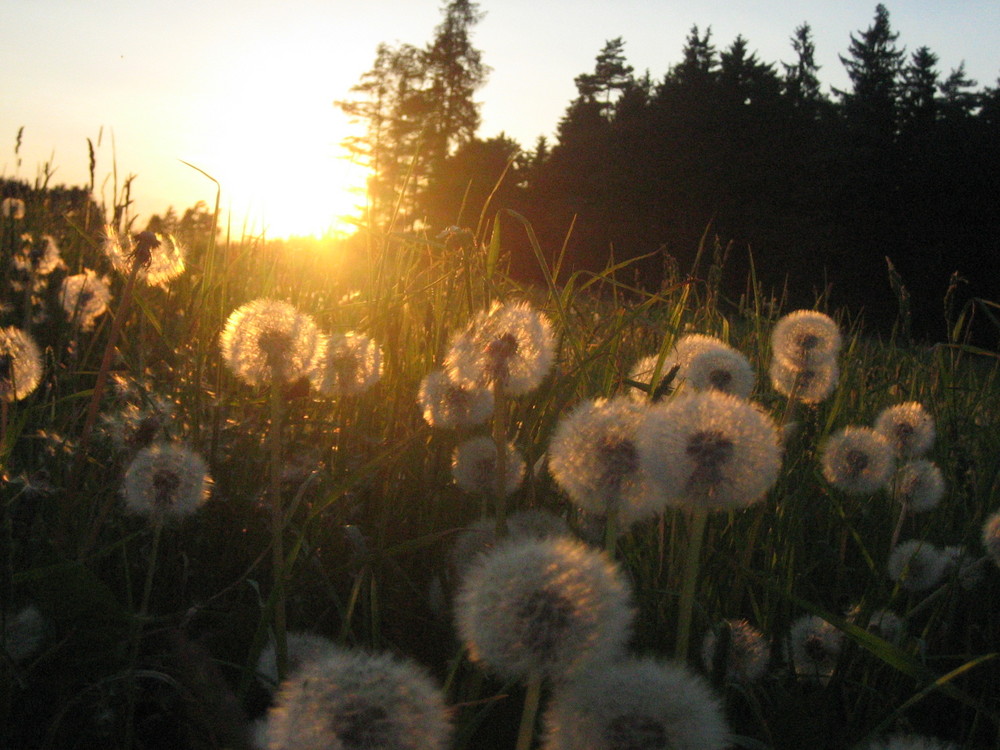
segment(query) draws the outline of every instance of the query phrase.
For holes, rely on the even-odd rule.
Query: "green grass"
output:
[[[165,289],[139,286],[123,324],[113,371],[142,383],[140,401],[156,396],[174,404],[159,434],[187,442],[207,459],[215,482],[213,497],[196,515],[162,532],[137,654],[130,647],[155,535],[148,522],[122,513],[118,487],[132,454],[98,430],[74,473],[84,417],[111,327],[110,315],[91,333],[76,332],[42,289],[38,306],[50,316],[30,329],[45,352],[46,379],[31,397],[9,406],[4,444],[0,602],[5,621],[33,602],[49,623],[40,649],[26,661],[0,660],[0,745],[12,747],[118,747],[131,735],[139,747],[237,747],[246,742],[245,722],[263,715],[268,698],[253,675],[272,587],[267,504],[269,393],[245,386],[224,368],[217,337],[232,309],[258,296],[285,299],[311,314],[328,331],[360,330],[382,343],[386,363],[381,383],[364,396],[325,399],[301,390],[286,397],[282,490],[289,629],[319,632],[343,644],[406,653],[433,670],[455,708],[456,748],[513,747],[521,703],[521,690],[483,675],[463,657],[448,612],[448,549],[457,532],[479,517],[480,502],[453,486],[448,461],[459,436],[426,426],[414,401],[421,378],[441,363],[449,336],[494,299],[529,299],[550,317],[561,337],[556,368],[535,393],[514,399],[505,428],[533,467],[542,457],[560,415],[581,399],[618,394],[633,362],[694,331],[721,336],[749,357],[759,373],[754,399],[779,416],[788,405],[768,384],[769,332],[780,311],[750,279],[743,300],[725,300],[718,287],[722,252],[702,252],[690,276],[653,294],[630,287],[627,267],[571,275],[547,262],[559,248],[540,248],[527,222],[512,222],[533,241],[547,284],[526,289],[505,274],[504,242],[495,224],[462,253],[450,253],[433,237],[364,234],[324,255],[249,238],[205,238],[189,247],[188,271]],[[942,467],[949,491],[938,509],[908,521],[902,536],[981,551],[979,536],[985,518],[1000,507],[1000,401],[996,353],[974,353],[959,343],[922,347],[872,338],[845,311],[832,311],[846,334],[839,387],[827,402],[795,412],[800,427],[788,445],[779,481],[763,503],[709,517],[693,616],[695,643],[719,619],[745,617],[767,634],[776,650],[769,676],[751,688],[720,687],[739,746],[756,748],[849,747],[880,731],[914,731],[979,748],[1000,743],[1000,574],[991,562],[976,589],[964,590],[953,574],[929,602],[894,588],[884,571],[896,510],[884,492],[869,498],[846,497],[824,482],[817,452],[827,434],[849,424],[870,424],[884,406],[917,399],[935,416],[938,435],[931,457]],[[672,656],[686,548],[684,516],[669,511],[661,520],[637,526],[619,540],[617,555],[634,587],[638,617],[633,645],[636,652]],[[789,624],[803,613],[819,614],[844,630],[849,642],[829,685],[797,682],[780,655]],[[48,212],[34,193],[24,226],[5,225],[2,284],[10,288],[10,250],[17,231],[54,234],[70,269],[109,269],[100,252],[100,220]],[[905,642],[894,646],[846,622],[844,614],[852,605],[912,614]],[[540,465],[511,503],[553,510],[583,532],[588,528]],[[138,685],[133,725],[126,728],[123,696],[131,683]],[[23,319],[21,296],[7,294],[6,325]],[[101,416],[115,415],[123,401],[110,392],[101,401]],[[113,278],[117,305],[125,279]],[[99,522],[102,505],[114,510]]]

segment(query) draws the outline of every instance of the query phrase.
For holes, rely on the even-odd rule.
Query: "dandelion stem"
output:
[[[908,504],[904,501],[901,508],[900,513],[892,534],[890,544],[890,550],[895,549],[897,544],[906,518],[908,514]]]
[[[526,691],[517,740],[516,750],[529,750],[535,733],[535,725],[541,698],[542,678],[541,674],[535,673],[529,677],[526,687]]]
[[[700,556],[704,538],[708,514],[704,509],[692,510],[690,515],[689,536],[679,606],[677,636],[675,648],[675,658],[681,662],[686,662],[689,647],[693,607],[700,564]]]
[[[507,400],[503,385],[497,381],[494,385],[494,412],[492,430],[496,451],[494,492],[496,497],[496,533],[497,539],[506,536],[507,532],[506,515],[507,507],[507,437],[506,433],[507,411]]]
[[[272,518],[272,572],[275,595],[274,600],[273,624],[277,670],[279,681],[283,680],[287,673],[287,634],[283,541],[284,516],[281,501],[281,464],[282,440],[281,382],[277,372],[273,372],[270,398],[271,404],[271,429],[269,437],[270,459],[269,471]]]

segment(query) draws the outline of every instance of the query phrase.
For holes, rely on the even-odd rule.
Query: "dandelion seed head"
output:
[[[987,518],[982,527],[981,536],[982,543],[986,553],[999,568],[1000,566],[1000,511],[996,511]]]
[[[37,242],[29,235],[24,235],[24,241],[19,252],[14,255],[13,261],[14,267],[23,273],[40,276],[46,276],[60,268],[65,267],[56,241],[51,235],[43,234]]]
[[[916,459],[904,463],[897,471],[892,480],[892,494],[895,500],[905,506],[909,511],[917,513],[929,511],[937,507],[945,493],[945,483],[941,471],[937,465],[927,459]]]
[[[902,734],[897,734],[882,739],[873,741],[865,745],[861,750],[959,750],[959,746],[932,738],[923,736]]]
[[[314,373],[325,352],[326,346],[325,338],[311,317],[283,300],[261,298],[245,304],[232,312],[220,336],[220,345],[224,360],[236,376],[252,386],[269,384],[274,376],[282,383],[291,383]]]
[[[208,497],[211,486],[211,480],[205,463],[199,455],[185,446],[172,443],[155,443],[137,453],[125,473],[123,491],[126,505],[130,511],[159,520],[182,517],[195,512]]]
[[[722,668],[727,682],[747,685],[755,682],[762,678],[766,672],[770,661],[770,647],[762,633],[745,620],[728,620],[722,623],[718,633],[714,630],[709,630],[704,636],[701,653],[703,665],[710,674],[715,673],[717,665]],[[715,664],[718,655],[724,662],[720,665]],[[720,642],[725,648],[719,649]]]
[[[445,367],[451,380],[466,387],[499,385],[512,395],[521,395],[537,388],[552,367],[555,351],[555,338],[549,319],[525,302],[504,304],[496,302],[489,310],[478,314],[465,330],[453,336],[445,361]]]
[[[6,197],[0,203],[0,213],[4,218],[16,220],[24,220],[26,213],[26,209],[25,202],[21,199],[13,197]]]
[[[905,590],[911,592],[926,591],[941,582],[950,564],[950,558],[933,544],[926,541],[913,539],[899,543],[891,552],[886,565],[889,578],[900,585]]]
[[[7,402],[24,399],[36,389],[43,375],[43,366],[40,350],[31,335],[22,329],[11,326],[0,328],[0,399]]]
[[[830,623],[815,615],[805,615],[794,621],[789,631],[786,653],[790,666],[798,677],[824,684],[828,682],[836,667],[843,646],[844,634]]]
[[[839,370],[836,360],[833,359],[803,368],[789,364],[780,359],[773,358],[768,372],[772,386],[779,394],[805,404],[817,404],[827,399],[837,386],[839,378]]]
[[[980,560],[976,558],[962,545],[949,545],[942,548],[942,553],[947,563],[947,570],[954,570],[956,579],[961,587],[966,590],[972,590],[980,584],[984,577],[983,567]]]
[[[370,654],[331,648],[316,659],[305,663],[281,685],[275,697],[275,704],[268,713],[265,735],[269,750],[297,750],[301,748],[329,748],[339,750],[367,750],[371,748],[391,748],[395,750],[444,750],[450,741],[451,729],[447,709],[440,691],[427,674],[414,663],[397,659],[387,654]]]
[[[6,618],[3,631],[0,635],[0,650],[15,664],[21,663],[31,658],[40,650],[51,629],[51,624],[35,604],[29,604]]]
[[[335,652],[340,648],[330,639],[315,633],[291,631],[286,634],[288,673],[292,675],[303,666],[321,659],[325,654]],[[271,642],[260,654],[257,664],[257,673],[267,690],[273,690],[278,684],[277,656],[275,644]]]
[[[452,382],[445,371],[439,370],[428,374],[421,382],[418,395],[418,400],[425,421],[433,427],[452,429],[483,424],[493,414],[494,394],[489,388],[478,386],[465,386]]]
[[[690,334],[680,339],[675,346],[674,359],[680,366],[677,377],[698,390],[716,390],[744,398],[748,398],[755,384],[755,375],[749,360],[741,353],[717,338],[699,334]]]
[[[523,540],[537,540],[555,537],[573,537],[572,531],[564,519],[548,511],[537,509],[527,509],[514,512],[506,517],[507,534],[500,542]],[[450,555],[451,568],[456,574],[461,575],[466,567],[479,555],[491,551],[498,543],[496,532],[497,521],[493,518],[484,518],[475,522],[456,536]]]
[[[62,281],[60,293],[60,302],[67,316],[85,332],[93,329],[98,318],[108,310],[112,297],[111,291],[105,279],[90,269],[85,269],[82,273],[66,276]]]
[[[870,633],[891,643],[901,644],[906,632],[905,622],[891,610],[883,609],[876,610],[869,615],[867,621],[863,621],[861,608],[856,606],[847,613],[847,619],[865,629]]]
[[[823,313],[807,310],[798,310],[784,316],[776,322],[772,332],[771,344],[773,357],[780,360],[789,366],[801,370],[808,370],[835,359],[840,350],[842,343],[839,327],[833,319]]]
[[[185,271],[185,251],[172,235],[144,231],[134,236],[128,234],[120,235],[112,225],[106,225],[105,233],[104,251],[117,271],[126,277],[130,274],[133,264],[138,261],[140,265],[137,277],[149,285],[165,287]]]
[[[823,473],[826,480],[839,489],[850,494],[871,494],[886,486],[891,479],[894,466],[894,456],[888,443],[880,434],[869,428],[849,426],[834,433],[827,439],[822,451],[822,461]]]
[[[333,334],[328,338],[325,355],[315,373],[314,380],[317,390],[327,397],[359,395],[366,392],[382,378],[383,360],[381,347],[372,338],[359,333],[349,332],[345,334]]]
[[[648,476],[658,485],[668,504],[715,509],[744,507],[761,499],[776,481],[781,461],[778,430],[770,418],[749,402],[719,391],[704,391],[676,397],[668,402],[651,406],[637,431],[637,444],[641,463]]]
[[[504,495],[509,495],[516,491],[523,481],[525,473],[525,462],[520,452],[510,442],[506,447],[505,476],[501,487],[500,479],[497,474],[497,451],[495,442],[488,436],[478,436],[462,442],[455,449],[452,462],[452,475],[457,485],[468,493],[493,495],[499,494],[502,489]]]
[[[537,674],[559,679],[578,672],[584,665],[620,653],[628,637],[633,616],[628,589],[620,570],[603,554],[574,539],[565,538],[511,540],[476,558],[467,568],[456,599],[456,620],[459,633],[474,661],[481,662],[504,678],[523,678]]]
[[[720,750],[729,746],[727,724],[722,705],[705,680],[682,666],[662,663],[646,658],[625,658],[607,664],[570,682],[557,686],[543,718],[544,730],[543,750]]]
[[[931,447],[935,438],[935,427],[933,418],[919,402],[907,402],[884,409],[875,420],[875,430],[884,436],[898,456],[912,458],[923,456]]]
[[[628,378],[633,381],[651,387],[659,355],[653,354],[641,358],[632,366]],[[650,402],[650,393],[642,389],[631,387],[628,395],[637,402],[641,403]],[[670,358],[666,358],[660,369],[660,376],[657,382],[657,388],[661,384],[663,377],[669,373],[672,367]]]

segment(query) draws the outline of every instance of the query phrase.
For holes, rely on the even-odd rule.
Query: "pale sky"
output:
[[[56,168],[53,184],[88,183],[87,137],[98,142],[97,193],[111,203],[112,165],[116,161],[119,180],[132,173],[139,224],[171,204],[180,211],[200,200],[214,202],[215,186],[179,160],[196,165],[221,181],[223,206],[241,223],[247,215],[254,231],[266,223],[269,235],[321,233],[362,198],[347,189],[364,178],[341,159],[339,143],[349,127],[332,101],[350,97],[349,89],[372,64],[378,42],[427,44],[441,18],[442,0],[0,0],[0,175],[33,181],[46,161]],[[847,53],[850,35],[871,26],[876,2],[865,0],[775,0],[754,3],[738,0],[479,0],[485,15],[472,37],[493,73],[477,98],[482,104],[481,138],[504,133],[531,149],[539,135],[551,136],[575,93],[574,77],[593,69],[594,59],[607,40],[621,35],[629,64],[659,80],[678,59],[691,26],[712,27],[714,45],[721,51],[741,32],[765,63],[793,60],[789,38],[803,21],[812,25],[821,79],[828,85],[846,86],[846,76],[837,55]],[[982,86],[995,86],[1000,72],[1000,0],[891,0],[886,3],[899,44],[910,52],[925,44],[938,56],[942,77],[964,60],[967,74]],[[15,135],[24,126],[19,167],[14,154]]]

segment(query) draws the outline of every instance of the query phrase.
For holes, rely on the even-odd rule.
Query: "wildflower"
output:
[[[552,366],[555,352],[555,339],[549,319],[525,302],[505,304],[495,302],[489,311],[479,313],[466,329],[453,337],[445,361],[445,366],[452,381],[467,386],[497,385],[512,395],[521,395],[537,388]]]
[[[861,750],[959,750],[958,746],[951,743],[947,743],[936,739],[922,736],[897,734],[866,744]]]
[[[12,662],[18,663],[24,662],[38,652],[44,642],[50,627],[49,622],[35,604],[24,607],[11,617],[7,618],[3,631],[0,635],[0,648]]]
[[[26,211],[25,203],[22,199],[11,197],[6,197],[0,204],[0,213],[5,218],[17,220],[24,220]]]
[[[835,359],[841,347],[842,342],[839,327],[833,319],[823,313],[807,310],[798,310],[784,316],[777,321],[772,331],[772,356],[790,367],[807,370]]]
[[[768,372],[772,386],[779,394],[806,404],[817,404],[828,398],[836,387],[839,379],[839,370],[836,360],[832,359],[821,363],[803,367],[792,365],[780,359],[773,358]]]
[[[440,691],[428,675],[413,662],[401,660],[387,654],[370,654],[333,648],[317,659],[301,666],[278,690],[274,705],[269,711],[265,730],[266,746],[271,750],[290,750],[302,748],[339,748],[360,750],[364,748],[391,748],[395,750],[444,750],[450,742],[451,730],[447,709]]]
[[[81,273],[68,276],[63,279],[60,294],[60,301],[66,314],[84,331],[92,330],[97,319],[107,311],[112,297],[109,286],[104,279],[91,270],[86,269]]]
[[[0,400],[11,402],[25,398],[33,392],[40,382],[43,372],[41,354],[33,338],[26,332],[18,328],[11,326],[0,328]]]
[[[476,494],[509,495],[516,491],[524,478],[525,463],[519,451],[510,442],[506,447],[506,469],[502,484],[497,474],[497,450],[495,442],[488,436],[479,436],[462,442],[455,450],[452,462],[452,475],[459,487],[467,492]]]
[[[720,624],[718,631],[710,630],[704,635],[701,654],[704,667],[711,674],[723,674],[726,682],[742,684],[750,684],[759,680],[766,672],[770,658],[770,648],[762,633],[745,620],[726,620]]]
[[[714,509],[736,508],[752,504],[761,498],[776,481],[781,459],[778,430],[770,418],[749,402],[717,391],[705,391],[679,397],[651,408],[638,428],[636,442],[641,465],[663,492],[668,504]]]
[[[1000,568],[1000,511],[997,511],[990,515],[983,525],[981,533],[982,544],[987,554],[994,562]]]
[[[57,269],[64,266],[57,244],[51,235],[46,234],[41,236],[38,242],[34,241],[30,235],[24,235],[25,241],[20,250],[13,258],[13,263],[16,268],[23,273],[35,276],[47,276]]]
[[[633,617],[628,588],[620,569],[603,554],[569,537],[548,539],[510,541],[473,560],[466,572],[456,599],[456,625],[473,661],[481,662],[504,678],[553,677],[568,676],[595,660],[619,654],[626,642]]]
[[[130,274],[134,263],[140,263],[137,277],[152,286],[166,287],[168,283],[183,273],[185,269],[185,251],[172,235],[146,231],[134,236],[127,234],[120,236],[113,226],[108,225],[104,228],[106,237],[103,247],[105,252],[118,272],[126,276]]]
[[[565,520],[548,511],[537,509],[528,509],[515,512],[505,517],[507,533],[502,541],[526,540],[531,539],[538,540],[556,537],[572,537],[572,532]],[[496,520],[492,518],[483,518],[473,524],[456,536],[450,555],[450,560],[453,570],[460,574],[479,555],[492,550],[498,542],[496,534]]]
[[[483,424],[493,414],[494,400],[493,390],[478,386],[464,386],[452,382],[445,371],[440,370],[430,373],[424,377],[419,387],[418,400],[424,418],[430,426],[452,429]]]
[[[755,375],[749,360],[741,353],[717,338],[699,334],[692,334],[683,337],[675,344],[674,357],[679,365],[678,378],[699,390],[717,390],[744,398],[748,398],[755,384]]]
[[[123,486],[123,493],[127,507],[133,512],[150,516],[155,519],[177,518],[191,514],[207,499],[212,484],[205,463],[199,455],[182,445],[166,443],[156,443],[138,452],[126,471]]]
[[[367,336],[352,332],[344,334],[334,334],[328,338],[325,354],[314,374],[313,379],[318,391],[325,396],[337,396],[358,395],[367,391],[382,377],[382,350],[376,342]]]
[[[654,515],[662,509],[662,502],[641,471],[635,435],[645,409],[630,399],[618,398],[611,401],[600,399],[578,405],[558,423],[549,448],[548,467],[554,479],[576,505],[588,512],[600,515],[616,514],[620,520],[629,523]]]
[[[950,563],[950,558],[932,543],[920,540],[910,540],[898,544],[892,551],[887,562],[887,571],[890,579],[896,582],[906,591],[917,592],[924,591],[935,586],[942,580]]]
[[[830,623],[815,615],[805,615],[793,622],[788,636],[787,649],[787,656],[794,673],[799,677],[824,684],[828,682],[835,669],[842,649],[844,638],[843,633]]]
[[[866,427],[854,427],[848,426],[831,435],[827,440],[822,452],[823,475],[828,481],[842,491],[852,494],[870,494],[887,485],[892,475],[894,463],[890,445],[880,434]]]
[[[220,344],[224,361],[236,375],[250,385],[255,386],[271,383],[273,378],[287,384],[313,373],[325,352],[325,339],[312,318],[285,301],[266,298],[260,298],[243,305],[231,313],[220,336]]]
[[[884,409],[875,420],[875,430],[887,439],[898,456],[912,458],[924,455],[932,446],[935,436],[934,420],[919,402],[907,402]]]
[[[328,653],[335,651],[338,647],[330,639],[317,634],[306,632],[287,632],[287,643],[288,671],[291,675],[301,667],[318,660]],[[273,642],[259,655],[257,666],[257,674],[270,691],[278,684],[277,658],[275,646]]]
[[[933,462],[923,459],[916,459],[903,464],[898,470],[892,480],[891,488],[893,497],[911,512],[924,512],[936,508],[944,494],[945,486],[941,471]]]
[[[722,705],[704,679],[679,665],[661,663],[649,658],[630,658],[608,664],[578,680],[559,686],[544,716],[545,737],[542,750],[630,750],[634,748],[669,748],[673,750],[721,750],[730,746],[727,735],[728,729]]]

